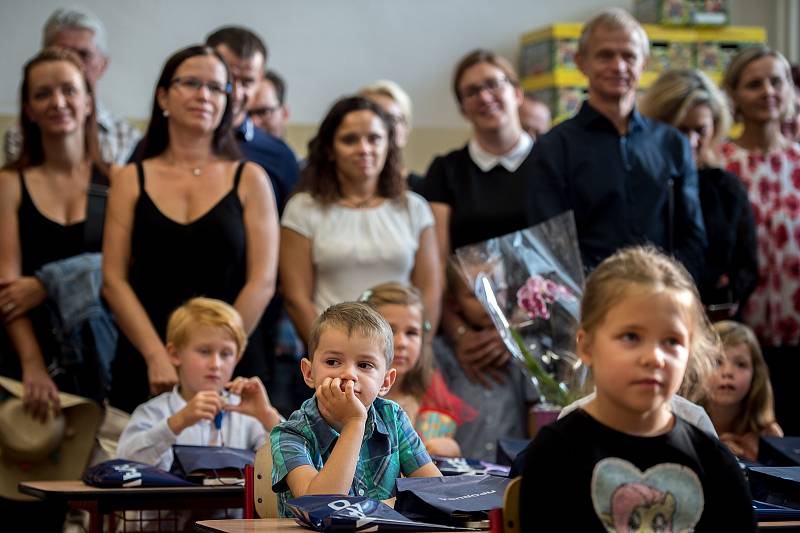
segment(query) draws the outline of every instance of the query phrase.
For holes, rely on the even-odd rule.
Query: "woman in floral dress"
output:
[[[800,343],[800,146],[780,133],[782,121],[793,113],[793,85],[788,62],[781,54],[766,47],[760,46],[744,50],[732,61],[724,77],[723,86],[731,100],[736,118],[743,123],[744,129],[740,138],[721,145],[720,154],[725,169],[740,176],[748,192],[757,228],[759,275],[758,285],[743,313],[743,320],[753,328],[762,344],[775,386],[777,419],[789,435],[800,434],[800,417],[794,407],[797,401],[796,380],[800,366],[797,350]]]

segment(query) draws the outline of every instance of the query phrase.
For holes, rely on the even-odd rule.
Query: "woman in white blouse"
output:
[[[391,281],[410,283],[422,292],[428,321],[435,325],[438,320],[441,294],[440,268],[431,211],[425,199],[407,190],[401,170],[393,129],[389,118],[378,105],[362,97],[354,96],[337,101],[322,122],[317,135],[309,143],[308,162],[295,195],[287,203],[281,223],[280,276],[285,296],[285,307],[305,342],[315,317],[329,306],[338,302],[356,300],[364,290],[380,283]]]

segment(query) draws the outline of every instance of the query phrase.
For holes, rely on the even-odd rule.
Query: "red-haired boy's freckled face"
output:
[[[177,367],[182,396],[190,398],[200,391],[222,391],[223,387],[231,378],[238,359],[238,348],[236,343],[224,329],[215,326],[199,325],[191,328],[188,342],[184,346],[178,347],[172,345],[168,346],[171,361]]]
[[[378,339],[364,336],[356,332],[349,336],[346,332],[333,327],[325,327],[320,336],[319,342],[311,360],[302,359],[301,368],[306,384],[315,389],[321,385],[326,378],[338,378],[342,380],[342,388],[349,381],[353,381],[355,395],[365,407],[369,408],[376,397],[387,392],[393,383],[395,372],[387,369],[385,353]]]

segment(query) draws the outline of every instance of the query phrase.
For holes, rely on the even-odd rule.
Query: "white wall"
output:
[[[270,50],[269,64],[288,80],[289,102],[293,110],[292,123],[316,124],[335,98],[377,78],[392,78],[408,90],[415,104],[416,125],[426,127],[461,127],[465,124],[459,116],[448,88],[453,65],[466,51],[479,46],[495,49],[516,63],[519,36],[529,30],[558,21],[584,21],[601,8],[611,5],[631,8],[632,0],[572,0],[550,1],[525,0],[82,0],[82,4],[96,13],[107,26],[112,62],[98,89],[101,97],[117,114],[132,117],[147,117],[152,89],[164,59],[179,47],[201,41],[210,30],[225,24],[244,24],[264,37]],[[51,11],[65,3],[52,0],[0,0],[0,35],[4,36],[0,62],[0,114],[16,114],[20,66],[40,47],[40,28]],[[734,24],[771,26],[774,1],[734,0],[732,12]]]

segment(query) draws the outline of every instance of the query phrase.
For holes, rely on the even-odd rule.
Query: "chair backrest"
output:
[[[258,449],[255,456],[253,480],[253,493],[255,512],[255,518],[278,518],[277,495],[272,489],[271,478],[272,480],[272,454],[270,441],[268,439],[264,446]]]
[[[518,476],[508,484],[505,491],[503,501],[503,529],[504,533],[518,533],[522,531],[520,524],[520,490],[522,478]]]

